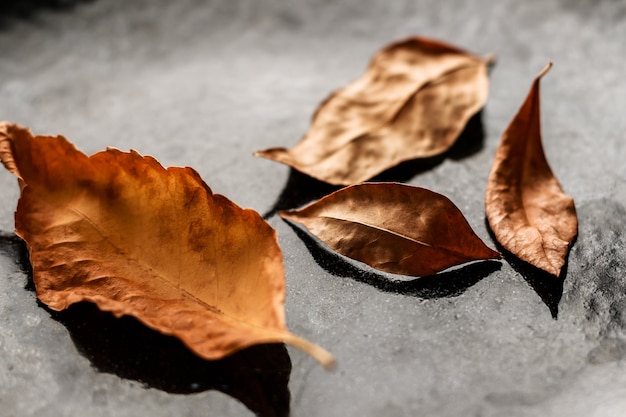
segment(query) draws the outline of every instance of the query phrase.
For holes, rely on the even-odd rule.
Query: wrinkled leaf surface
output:
[[[194,352],[205,359],[217,359],[253,344],[279,342],[291,343],[305,350],[326,365],[332,364],[332,357],[322,349],[288,332],[284,316],[284,267],[275,232],[255,211],[242,209],[221,195],[214,194],[193,169],[174,167],[165,169],[153,158],[111,149],[87,157],[62,137],[31,136],[30,131],[4,122],[0,127],[0,156],[4,165],[19,178],[24,186],[15,216],[16,232],[28,245],[38,298],[52,309],[61,310],[74,303],[87,300],[118,316],[132,315],[151,328],[180,339]]]
[[[426,189],[397,183],[366,183],[341,189],[302,209],[279,213],[283,218],[303,224],[309,231],[334,250],[343,255],[362,262],[382,271],[411,276],[424,276],[433,274],[455,265],[477,260],[500,258],[499,254],[487,247],[473,231],[461,212],[448,198]]]
[[[578,223],[573,199],[566,195],[547,162],[543,149],[540,128],[540,78],[551,68],[550,63],[534,81],[525,101],[502,136],[488,181],[486,195],[486,212],[489,224],[498,242],[507,250],[522,260],[559,277],[566,259],[569,248],[577,234]]]
[[[357,80],[330,95],[315,112],[310,129],[301,141],[292,149],[274,148],[257,152],[256,155],[284,163],[310,176],[329,183],[346,185],[360,183],[404,161],[434,156],[443,153],[453,145],[470,118],[484,106],[488,93],[487,60],[467,53],[453,46],[425,38],[414,37],[388,45],[374,56],[366,72]]]

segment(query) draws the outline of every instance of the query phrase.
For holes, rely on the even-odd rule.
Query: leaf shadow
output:
[[[8,27],[12,20],[31,20],[35,19],[38,13],[45,10],[57,12],[65,12],[70,11],[78,5],[81,4],[94,2],[96,0],[21,0],[17,1],[13,0],[0,0],[0,31]]]
[[[407,161],[387,170],[371,179],[370,182],[407,182],[417,175],[432,169],[443,162],[447,158],[455,160],[461,160],[478,152],[483,148],[485,135],[482,120],[482,109],[470,119],[455,143],[450,149],[442,154],[433,157],[416,159]],[[341,188],[313,178],[290,167],[288,179],[279,196],[272,206],[262,217],[267,220],[281,210],[294,209],[321,198]]]
[[[491,238],[497,249],[516,272],[520,274],[529,285],[537,294],[548,308],[553,319],[558,320],[558,307],[563,294],[564,282],[567,274],[569,253],[559,276],[557,277],[529,263],[522,260],[503,247],[498,241],[489,225],[487,218],[485,218],[485,223]]]
[[[291,167],[289,173],[287,182],[273,206],[267,212],[263,214],[263,218],[266,220],[275,215],[278,211],[296,208],[304,205],[312,201],[317,200],[341,188],[342,187],[329,184],[311,177]]]
[[[61,312],[52,311],[39,301],[39,305],[47,310],[51,316],[65,326],[79,352],[90,361],[92,366],[100,372],[114,374],[122,378],[141,382],[144,386],[176,394],[190,394],[210,390],[218,390],[240,401],[259,417],[284,417],[290,414],[290,393],[288,386],[292,365],[286,347],[282,344],[268,344],[252,346],[220,360],[208,361],[196,356],[179,339],[164,335],[147,327],[134,318],[127,316],[116,318],[110,313],[101,311],[94,304],[85,302],[78,303]],[[30,291],[35,291],[32,272],[25,243],[17,237],[0,235],[0,250],[15,258],[19,266],[28,277],[26,287]]]
[[[193,353],[174,337],[166,336],[148,328],[132,317],[115,318],[112,314],[102,312],[92,303],[78,303],[62,312],[54,313],[53,317],[66,326],[75,344],[81,353],[90,360],[93,366],[101,372],[112,373],[124,378],[138,381],[147,386],[171,393],[188,394],[209,390],[218,390],[239,400],[258,416],[289,416],[290,396],[288,385],[291,370],[291,362],[284,344],[269,344],[252,346],[220,360],[210,361],[202,359]]]
[[[490,260],[471,263],[450,271],[438,273],[433,275],[407,280],[394,280],[381,273],[363,269],[349,262],[325,247],[306,231],[291,222],[286,221],[307,248],[318,265],[329,273],[335,276],[349,278],[372,286],[384,292],[393,293],[427,299],[446,298],[458,296],[487,276],[501,268],[501,262]]]

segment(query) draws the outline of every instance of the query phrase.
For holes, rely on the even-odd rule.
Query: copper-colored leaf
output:
[[[74,303],[87,300],[118,316],[132,315],[151,328],[180,339],[194,352],[205,359],[218,359],[252,344],[286,342],[304,349],[325,365],[332,365],[332,357],[324,350],[288,332],[284,317],[284,267],[275,232],[255,211],[240,208],[223,196],[214,194],[193,169],[174,167],[165,169],[153,158],[111,149],[88,156],[80,152],[63,137],[32,136],[28,130],[4,122],[0,126],[0,157],[4,165],[25,183],[15,216],[16,232],[28,245],[38,298],[52,309],[61,310]]]
[[[448,198],[426,189],[397,183],[366,183],[341,189],[300,210],[281,212],[283,218],[301,223],[313,234],[338,253],[365,263],[381,271],[413,276],[424,276],[436,273],[452,266],[476,260],[499,258],[499,254],[487,247],[473,231],[461,212]]]
[[[292,149],[274,148],[257,152],[256,155],[287,164],[300,171],[325,182],[344,185],[360,183],[404,161],[441,154],[452,146],[470,118],[484,106],[488,93],[487,60],[474,56],[452,46],[425,38],[415,37],[388,45],[374,56],[366,72],[357,80],[330,95],[315,112],[310,129],[303,139]]]
[[[535,79],[525,101],[502,136],[501,142],[497,150],[487,186],[486,197],[486,212],[489,224],[498,242],[507,250],[524,261],[529,263],[554,275],[559,276],[567,255],[569,248],[577,234],[577,218],[573,199],[565,194],[549,166],[543,151],[540,129],[539,79],[551,68],[550,63]]]

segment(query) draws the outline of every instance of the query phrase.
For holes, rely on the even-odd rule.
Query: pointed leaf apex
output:
[[[543,76],[552,68],[553,64],[551,60],[540,72],[537,77],[537,79],[539,79],[543,77]]]

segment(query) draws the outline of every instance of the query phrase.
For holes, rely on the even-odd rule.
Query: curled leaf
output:
[[[507,250],[522,260],[559,277],[567,255],[569,248],[577,234],[578,223],[573,199],[565,194],[549,166],[543,151],[540,129],[540,115],[539,84],[540,79],[551,67],[551,62],[541,72],[534,81],[525,101],[502,136],[488,181],[486,193],[486,213],[489,224],[498,242]]]
[[[313,234],[334,250],[343,255],[362,262],[382,271],[411,276],[423,276],[430,275],[456,265],[477,260],[500,258],[499,254],[487,247],[473,231],[461,212],[448,198],[426,189],[397,183],[366,183],[341,189],[302,209],[279,213],[283,218],[303,224]]]
[[[452,146],[471,117],[485,105],[488,93],[487,60],[467,53],[453,46],[426,38],[414,37],[388,45],[374,56],[366,72],[357,80],[330,95],[315,112],[310,129],[301,141],[292,149],[274,148],[257,152],[256,155],[283,163],[315,178],[332,184],[345,185],[360,183],[404,161],[434,156],[443,153]]]
[[[31,136],[29,130],[3,122],[0,126],[0,157],[7,168],[22,180],[24,185],[15,215],[16,232],[28,245],[38,299],[54,310],[63,310],[73,303],[88,301],[117,316],[131,315],[153,329],[178,338],[197,354],[205,359],[218,359],[248,346],[261,343],[286,342],[302,348],[325,365],[332,365],[332,357],[324,350],[290,333],[285,326],[284,309],[284,267],[275,232],[255,211],[240,208],[222,195],[213,194],[194,169],[176,167],[164,168],[153,158],[111,149],[87,157],[62,137]]]

